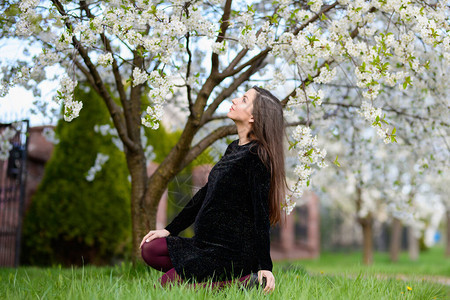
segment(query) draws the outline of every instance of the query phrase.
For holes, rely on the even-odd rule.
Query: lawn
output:
[[[450,277],[450,258],[445,258],[443,247],[436,247],[425,251],[421,252],[417,261],[411,261],[405,251],[400,254],[398,262],[392,263],[389,257],[389,253],[383,252],[375,253],[373,265],[369,266],[362,265],[362,253],[358,252],[346,253],[322,253],[319,259],[309,260],[304,260],[293,262],[285,262],[289,264],[301,265],[311,272],[340,273],[346,272],[356,274],[363,272],[369,274],[402,274],[410,276],[416,276],[420,277],[421,275],[438,276]]]
[[[278,299],[450,299],[450,287],[422,280],[423,275],[448,276],[449,268],[449,260],[432,253],[421,256],[418,262],[408,264],[403,256],[398,264],[392,264],[385,260],[384,254],[376,254],[376,266],[368,268],[359,265],[360,254],[323,254],[319,260],[284,262],[275,262],[274,271],[277,282],[276,290],[271,294],[266,296],[259,290],[241,290],[237,284],[219,291],[205,288],[195,290],[186,286],[178,286],[168,289],[154,286],[161,273],[140,265],[135,268],[126,263],[111,267],[98,267],[88,266],[77,268],[65,268],[57,267],[47,268],[23,267],[16,269],[0,269],[0,299],[197,299],[255,299],[259,298]],[[393,274],[395,273],[406,274],[410,277],[402,280],[386,277],[380,278],[379,274]]]

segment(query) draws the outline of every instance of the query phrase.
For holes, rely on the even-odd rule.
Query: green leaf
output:
[[[397,142],[397,139],[396,141],[395,136],[391,136],[391,142]]]
[[[296,148],[295,147],[298,142],[293,143],[289,141],[289,150],[291,150],[292,148]]]
[[[334,162],[333,163],[338,167],[340,167],[341,166],[339,162],[338,161],[338,155],[337,155]]]

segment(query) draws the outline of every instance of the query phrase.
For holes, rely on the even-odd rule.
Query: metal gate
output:
[[[25,120],[8,124],[0,124],[0,135],[5,138],[6,132],[11,133],[7,136],[13,136],[8,140],[12,147],[9,151],[9,157],[5,159],[5,157],[0,158],[0,266],[9,267],[17,267],[19,263],[22,221],[23,217],[26,177],[26,166],[28,139],[29,121]]]

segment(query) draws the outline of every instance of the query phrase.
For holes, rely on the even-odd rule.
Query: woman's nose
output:
[[[233,98],[232,103],[236,105],[236,103],[237,99],[234,99]]]

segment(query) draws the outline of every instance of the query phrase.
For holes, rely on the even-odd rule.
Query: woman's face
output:
[[[249,89],[242,97],[236,98],[232,100],[232,104],[228,113],[227,114],[228,117],[236,122],[249,123],[253,123],[253,118],[252,114],[253,110],[253,102],[256,97],[257,93],[255,89]]]

